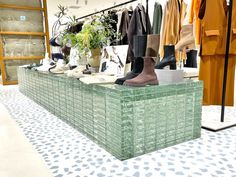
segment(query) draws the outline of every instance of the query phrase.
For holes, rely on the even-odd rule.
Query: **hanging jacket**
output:
[[[153,28],[152,32],[153,30],[153,34],[160,34],[161,27],[162,21],[163,12],[162,11],[162,7],[160,3],[156,2],[154,6],[153,21],[152,30]]]
[[[190,12],[190,16],[189,23],[192,24],[194,23],[195,25],[194,24],[195,28],[195,40],[197,45],[201,44],[200,43],[200,39],[201,35],[200,37],[201,29],[201,23],[199,18],[198,18],[201,0],[192,0],[192,2]]]
[[[215,54],[223,55],[225,54],[226,44],[227,21],[227,7],[226,0],[202,0],[199,12],[199,18],[202,19],[201,24],[201,55],[217,55]]]
[[[164,19],[163,26],[163,32],[161,35],[162,39],[161,37],[160,54],[160,56],[163,57],[164,55],[164,45],[174,45],[179,41],[181,26],[181,13],[182,15],[181,8],[182,7],[181,5],[182,1],[180,0],[169,0],[166,5],[164,12],[164,14],[163,21]],[[175,57],[178,59],[178,56]]]
[[[134,62],[134,50],[133,39],[135,35],[143,35],[147,33],[145,32],[151,33],[151,26],[149,16],[148,19],[147,23],[146,21],[146,15],[144,7],[140,4],[135,8],[135,9],[132,16],[128,30],[128,36],[129,46],[128,57],[128,61],[132,62],[133,60]],[[146,22],[147,24],[148,29],[146,29]]]
[[[120,40],[118,44],[121,45],[128,45],[128,29],[130,22],[131,16],[132,18],[133,11],[129,11],[128,9],[124,9],[121,16],[121,22],[119,28],[119,33],[121,36],[120,35]]]

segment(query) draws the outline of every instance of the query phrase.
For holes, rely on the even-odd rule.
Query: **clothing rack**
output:
[[[99,11],[97,12],[92,13],[78,18],[76,19],[77,21],[81,19],[89,17],[100,13],[105,13],[103,12],[108,11],[121,6],[131,3],[136,1],[138,0],[132,0],[116,5],[113,6]]]
[[[233,0],[230,0],[229,3],[229,8],[228,25],[227,34],[226,51],[225,57],[224,72],[223,86],[222,95],[222,100],[221,117],[221,122],[224,122],[225,116],[225,107],[226,91],[227,80],[228,70],[228,64],[229,54],[230,42],[231,32],[232,18],[232,14]]]

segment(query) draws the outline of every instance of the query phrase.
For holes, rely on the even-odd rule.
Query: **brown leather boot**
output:
[[[146,57],[144,57],[144,67],[142,73],[133,79],[127,80],[124,83],[124,85],[131,86],[135,86],[137,87],[149,85],[158,85],[159,83],[156,75],[154,70],[155,64],[155,62],[153,58],[156,58],[158,54],[160,37],[159,35],[148,35],[147,40],[147,46],[146,53]]]

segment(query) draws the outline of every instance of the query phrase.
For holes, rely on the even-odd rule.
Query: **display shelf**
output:
[[[201,137],[201,129],[202,95],[203,85],[201,81],[193,81],[189,80],[176,84],[153,86],[139,87],[129,87],[109,84],[101,85],[97,84],[91,85],[87,85],[75,79],[66,77],[65,75],[56,75],[37,72],[22,67],[18,68],[19,88],[21,92],[69,124],[95,142],[120,160],[124,160],[177,144],[197,138]]]

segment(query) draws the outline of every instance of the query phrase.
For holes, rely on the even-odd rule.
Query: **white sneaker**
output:
[[[58,60],[58,61],[55,68],[48,70],[52,73],[57,74],[64,74],[64,72],[69,70],[70,69],[69,65],[64,63],[64,61],[62,61]]]
[[[110,84],[115,83],[115,82],[117,78],[118,77],[110,75],[106,75],[102,74],[104,75],[96,74],[98,75],[91,75],[88,77],[86,77],[80,78],[80,81],[86,84]]]
[[[45,72],[49,71],[49,70],[52,66],[51,64],[50,66],[51,60],[48,56],[48,52],[47,54],[46,52],[45,57],[42,61],[42,66],[37,67],[36,70],[41,72]]]
[[[86,69],[86,65],[81,65],[77,66],[75,69],[68,71],[66,72],[68,73],[66,73],[68,77],[79,78],[84,77],[83,71]]]

